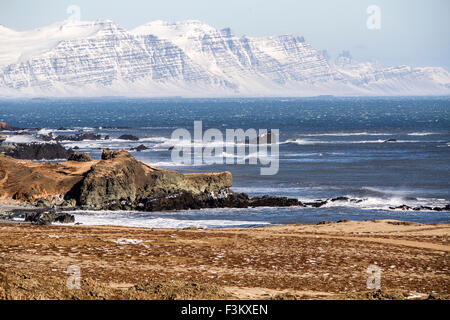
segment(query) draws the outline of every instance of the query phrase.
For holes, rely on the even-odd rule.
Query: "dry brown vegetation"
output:
[[[295,225],[248,229],[182,230],[132,228],[107,226],[36,226],[21,224],[0,224],[0,298],[7,299],[400,299],[449,298],[450,288],[449,255],[450,247],[449,240],[450,224],[420,224],[391,221],[367,221],[335,223],[319,225]],[[366,289],[367,266],[375,264],[382,268],[381,292]],[[80,291],[66,288],[67,268],[72,265],[80,266],[82,279]]]

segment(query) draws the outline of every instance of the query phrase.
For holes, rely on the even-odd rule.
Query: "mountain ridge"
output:
[[[172,23],[156,20],[129,31],[110,20],[92,21],[65,21],[29,31],[15,31],[6,27],[0,29],[0,62],[0,96],[22,97],[33,96],[140,96],[144,97],[173,96],[201,97],[230,96],[304,96],[327,95],[347,96],[400,95],[450,95],[450,75],[443,67],[411,67],[407,66],[385,67],[373,62],[357,62],[346,52],[332,61],[322,52],[315,49],[301,37],[290,35],[263,37],[236,37],[229,28],[219,30],[198,20],[190,20]]]

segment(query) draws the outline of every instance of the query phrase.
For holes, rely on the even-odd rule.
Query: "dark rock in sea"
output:
[[[67,130],[67,129],[63,127],[60,127],[56,130],[60,131],[64,131]]]
[[[17,159],[36,160],[42,160],[67,159],[73,152],[72,150],[68,150],[64,148],[61,144],[57,143],[32,143],[28,144],[11,144],[6,147],[2,146],[2,151],[7,155]]]
[[[68,159],[68,161],[84,162],[88,162],[92,161],[92,160],[91,156],[87,153],[80,153],[74,152],[73,155],[72,153]]]
[[[394,210],[396,209],[407,210],[422,211],[420,210],[435,211],[439,211],[437,212],[446,211],[450,211],[450,205],[447,205],[443,207],[439,207],[421,206],[412,208],[406,205],[400,205],[402,206],[393,207],[389,207],[389,208]]]
[[[149,148],[142,144],[134,148],[131,148],[131,150],[136,150],[134,151],[140,152],[146,150],[150,149]]]
[[[321,222],[317,223],[317,225],[321,225],[334,224],[334,222],[332,221],[319,221]]]
[[[251,198],[249,201],[249,206],[256,207],[260,207],[264,206],[271,207],[279,207],[298,206],[303,205],[296,199],[284,197],[276,197],[265,195],[267,196]]]
[[[297,199],[291,199],[283,197],[273,197],[269,196],[250,198],[244,193],[235,193],[228,190],[226,197],[220,198],[216,197],[212,197],[207,193],[195,195],[190,192],[183,192],[176,194],[162,196],[154,198],[141,199],[135,204],[130,203],[125,200],[120,201],[116,201],[107,208],[110,210],[114,210],[134,207],[136,210],[149,211],[187,210],[190,209],[215,208],[230,208],[267,207],[280,207],[297,206],[301,205]]]
[[[304,203],[302,204],[309,207],[313,207],[318,208],[323,206],[328,203],[327,202],[326,200],[319,200],[315,202],[310,202]]]
[[[118,137],[118,139],[122,140],[126,140],[137,141],[140,139],[137,137],[129,134],[125,134]]]
[[[78,150],[81,149],[77,146],[74,146],[73,148],[74,150]]]
[[[72,223],[76,222],[74,216],[67,213],[44,212],[32,212],[30,213],[26,213],[25,216],[25,221],[28,222],[39,225],[49,225],[55,222],[64,223]]]
[[[54,138],[52,134],[53,133],[48,133],[50,134],[44,135],[40,134],[36,135],[37,138],[43,141],[44,141],[48,142],[53,140]]]
[[[421,206],[415,207],[411,210],[418,211],[424,210],[431,211],[440,211],[438,212],[445,211],[450,211],[450,205],[447,205],[443,207],[439,207]],[[401,208],[400,207],[396,207],[399,208]],[[400,206],[402,207],[404,206]]]
[[[399,205],[401,206],[393,207],[395,206],[390,206],[389,209],[394,210],[402,210],[406,211],[409,210],[413,210],[413,208],[409,206],[405,205]]]
[[[389,140],[385,140],[384,143],[395,142],[397,142],[397,139],[387,139]]]
[[[93,140],[99,140],[101,139],[101,135],[92,133],[78,133],[80,134],[70,135],[71,136],[60,135],[55,138],[56,141],[74,141]]]
[[[351,200],[347,197],[341,196],[342,197],[337,197],[330,200],[331,202],[342,201],[347,201]]]
[[[176,147],[172,146],[167,149],[170,151],[171,151]]]
[[[108,135],[107,134],[104,138],[104,140],[110,140],[110,136]]]

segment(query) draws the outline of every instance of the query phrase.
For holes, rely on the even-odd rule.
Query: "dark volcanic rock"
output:
[[[140,139],[137,137],[129,134],[125,134],[118,137],[118,139],[122,140],[126,140],[137,141]]]
[[[439,211],[437,212],[446,211],[450,211],[450,205],[447,205],[443,207],[434,207],[426,206],[410,207],[406,205],[402,205],[400,206],[390,206],[389,209],[394,210],[402,210],[409,211],[407,210],[420,211],[424,210],[429,211]]]
[[[36,135],[37,138],[43,141],[44,141],[48,142],[53,140],[53,136],[52,133],[50,133],[46,135],[40,134]]]
[[[4,151],[5,154],[12,157],[17,159],[36,160],[42,160],[67,159],[73,152],[72,150],[68,150],[64,148],[61,144],[57,143],[31,143],[29,144],[14,144]]]
[[[93,140],[99,140],[101,139],[101,135],[92,133],[82,133],[73,135],[68,136],[60,135],[54,140],[59,141],[74,141]]]
[[[91,156],[87,153],[80,153],[74,152],[73,155],[72,153],[68,159],[68,161],[86,162],[92,161],[92,160]]]
[[[25,221],[40,225],[49,225],[55,222],[64,223],[74,223],[75,219],[74,216],[67,213],[42,212],[33,212],[31,213],[26,213],[25,216]]]
[[[198,195],[195,195],[190,192],[183,192],[176,194],[154,198],[142,199],[135,206],[137,210],[152,211],[182,210],[208,208],[237,208],[260,207],[266,206],[271,207],[278,207],[299,206],[302,204],[296,199],[291,199],[284,197],[275,197],[269,196],[250,198],[244,193],[236,193],[224,190],[227,196],[222,197],[212,197],[206,193]],[[108,209],[123,209],[124,206],[129,205],[124,202],[116,202]]]
[[[253,207],[260,207],[264,206],[271,207],[278,207],[299,206],[303,204],[296,199],[295,199],[284,197],[276,197],[265,195],[267,196],[251,198],[249,201],[249,205]]]
[[[341,196],[342,197],[337,197],[330,200],[331,202],[342,201],[347,201],[351,200],[347,197]]]
[[[327,205],[327,200],[319,200],[315,202],[312,202],[304,203],[302,204],[309,207],[313,207],[318,208],[324,206],[326,203]]]
[[[412,208],[406,205],[400,205],[402,206],[392,207],[394,206],[389,207],[390,209],[395,210],[404,210],[404,211],[408,210],[412,210]]]
[[[146,150],[150,149],[149,148],[142,144],[134,148],[131,148],[131,150],[134,150],[140,152]]]
[[[390,139],[383,141],[386,143],[393,142],[397,142],[397,139]]]

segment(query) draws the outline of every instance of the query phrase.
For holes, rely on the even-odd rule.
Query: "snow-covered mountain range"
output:
[[[406,66],[386,67],[370,62],[362,63],[353,60],[349,53],[345,52],[333,61],[325,53],[315,50],[301,37],[287,35],[263,38],[234,36],[230,29],[218,30],[197,20],[174,23],[154,21],[132,30],[126,30],[110,20],[92,22],[66,21],[30,31],[18,32],[0,25],[0,96],[146,96],[150,97],[165,96],[205,97],[218,96],[303,96],[328,95],[450,95],[450,75],[445,69],[438,67],[412,67]]]

